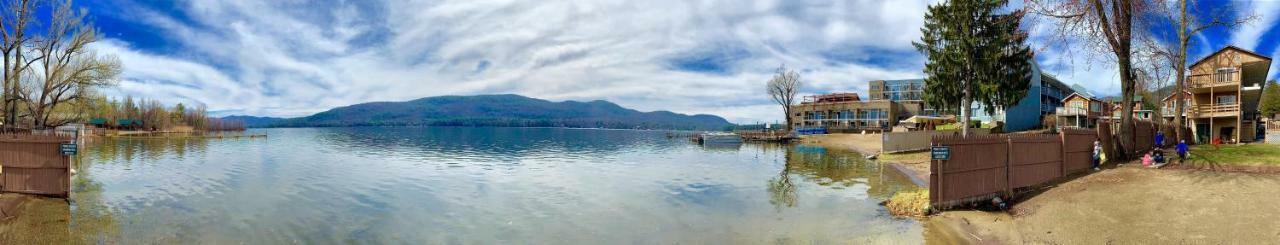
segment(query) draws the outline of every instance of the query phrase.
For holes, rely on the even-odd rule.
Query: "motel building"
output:
[[[944,115],[923,101],[925,84],[924,79],[905,79],[901,80],[877,80],[868,82],[868,100],[864,100],[855,93],[838,93],[804,96],[800,104],[791,105],[793,128],[826,128],[828,132],[885,132],[893,130],[895,126],[901,126],[906,130],[933,130],[931,126],[957,120],[954,115]],[[1042,128],[1042,118],[1053,117],[1063,103],[1064,98],[1076,92],[1076,88],[1067,85],[1051,75],[1042,73],[1038,65],[1033,60],[1032,73],[1028,82],[1029,87],[1023,99],[1011,107],[995,109],[992,114],[987,114],[984,109],[976,103],[971,107],[974,114],[970,118],[979,121],[984,121],[990,124],[1003,123],[1003,132],[1015,132]]]

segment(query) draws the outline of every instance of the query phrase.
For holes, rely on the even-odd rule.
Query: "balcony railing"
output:
[[[1239,104],[1210,104],[1206,105],[1195,105],[1188,108],[1192,109],[1189,111],[1196,114],[1217,113],[1233,113],[1239,111]]]
[[[1200,88],[1235,84],[1239,84],[1240,80],[1240,72],[1224,72],[1226,73],[1204,74],[1199,74],[1188,76],[1188,85],[1192,88]]]
[[[1090,112],[1087,108],[1071,107],[1059,107],[1055,109],[1055,114],[1061,116],[1069,116],[1084,115],[1086,116],[1100,114],[1097,112]]]
[[[828,128],[845,129],[884,129],[889,127],[889,121],[886,119],[808,119],[803,121],[809,126],[823,126]]]

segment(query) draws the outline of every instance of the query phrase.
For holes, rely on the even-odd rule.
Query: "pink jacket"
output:
[[[1142,162],[1144,166],[1148,166],[1152,165],[1154,160],[1153,159],[1152,155],[1148,153],[1149,154],[1145,154],[1142,158]]]

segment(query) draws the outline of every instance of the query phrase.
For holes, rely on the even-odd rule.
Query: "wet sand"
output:
[[[929,225],[954,232],[973,243],[1051,244],[1249,244],[1280,241],[1280,204],[1280,175],[1178,170],[1147,169],[1129,164],[1122,167],[1092,174],[1061,184],[1018,203],[1007,213],[975,211],[950,211],[928,218]]]

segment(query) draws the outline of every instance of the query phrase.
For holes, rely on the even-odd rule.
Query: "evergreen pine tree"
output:
[[[998,109],[1012,107],[1027,94],[1031,72],[1031,50],[1025,43],[1027,33],[1019,29],[1024,12],[1020,10],[1004,13],[997,13],[1009,0],[953,0],[929,7],[925,20],[921,41],[913,43],[916,49],[928,57],[924,71],[926,75],[925,100],[935,108],[959,109],[963,135],[967,135],[972,103],[976,102],[983,105],[988,115]]]

